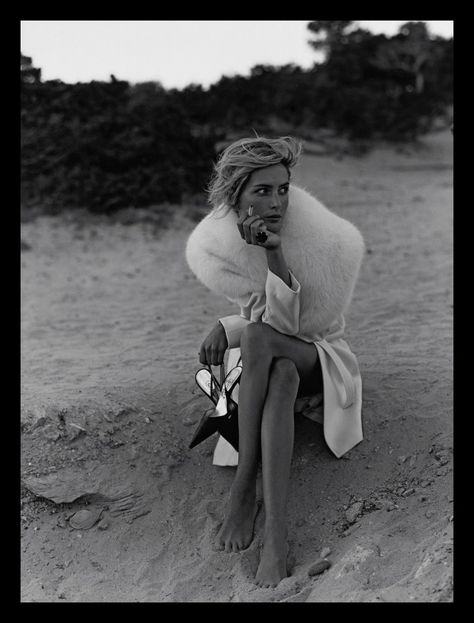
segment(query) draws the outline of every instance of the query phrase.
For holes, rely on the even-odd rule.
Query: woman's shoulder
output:
[[[296,185],[290,185],[290,204],[293,209],[293,214],[297,213],[301,215],[301,220],[310,230],[314,224],[315,232],[320,232],[322,228],[328,234],[332,233],[338,237],[362,238],[360,231],[352,222],[338,214],[320,201],[317,197],[304,187]]]

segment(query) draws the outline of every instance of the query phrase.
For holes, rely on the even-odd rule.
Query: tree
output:
[[[326,56],[327,61],[334,50],[344,44],[347,40],[347,30],[354,22],[350,20],[320,20],[309,22],[307,27],[316,37],[316,39],[307,41],[315,50],[324,52]]]
[[[424,69],[432,54],[433,47],[426,24],[422,22],[407,22],[400,27],[398,35],[389,39],[383,44],[379,46],[375,57],[372,61],[373,65],[383,70],[394,70],[406,75],[412,82],[416,93],[422,93],[425,85]]]
[[[345,134],[350,138],[363,138],[373,136],[382,136],[399,139],[412,138],[428,130],[432,121],[443,114],[452,99],[452,41],[430,36],[425,22],[408,22],[402,25],[395,36],[375,35],[359,28],[352,21],[311,21],[307,27],[317,38],[309,43],[314,49],[325,51],[325,60],[313,70],[315,95],[313,110],[317,121]]]
[[[21,75],[21,81],[24,83],[37,83],[41,81],[41,69],[34,67],[32,63],[32,58],[26,56],[21,53],[21,63],[20,67]]]

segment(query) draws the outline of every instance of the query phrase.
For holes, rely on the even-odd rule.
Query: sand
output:
[[[42,217],[22,224],[21,286],[22,462],[21,530],[21,600],[27,602],[442,602],[453,600],[452,568],[452,135],[443,131],[425,138],[417,148],[380,147],[362,158],[306,154],[293,179],[311,190],[329,207],[361,228],[368,248],[347,322],[347,339],[359,359],[364,386],[363,405],[364,441],[338,461],[326,447],[319,424],[297,418],[289,517],[291,575],[274,589],[260,589],[253,584],[262,534],[263,512],[257,518],[255,540],[245,552],[229,554],[213,549],[235,469],[212,466],[213,437],[191,451],[187,449],[195,425],[209,401],[194,384],[200,344],[219,316],[236,312],[226,300],[208,292],[194,277],[184,261],[184,245],[194,223],[178,217],[171,229],[161,232],[148,223],[108,224],[101,218]],[[331,566],[320,575],[307,574],[324,549]]]

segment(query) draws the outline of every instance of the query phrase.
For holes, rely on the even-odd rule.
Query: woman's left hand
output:
[[[258,215],[249,216],[244,213],[238,220],[237,225],[242,238],[249,244],[251,244],[269,249],[275,249],[279,247],[281,243],[281,239],[279,235],[267,229],[264,219]],[[267,239],[263,242],[258,242],[257,235],[260,232],[265,232]]]

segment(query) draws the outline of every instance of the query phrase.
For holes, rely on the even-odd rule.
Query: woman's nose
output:
[[[280,207],[280,196],[276,193],[271,195],[271,208],[274,209],[279,209]]]

